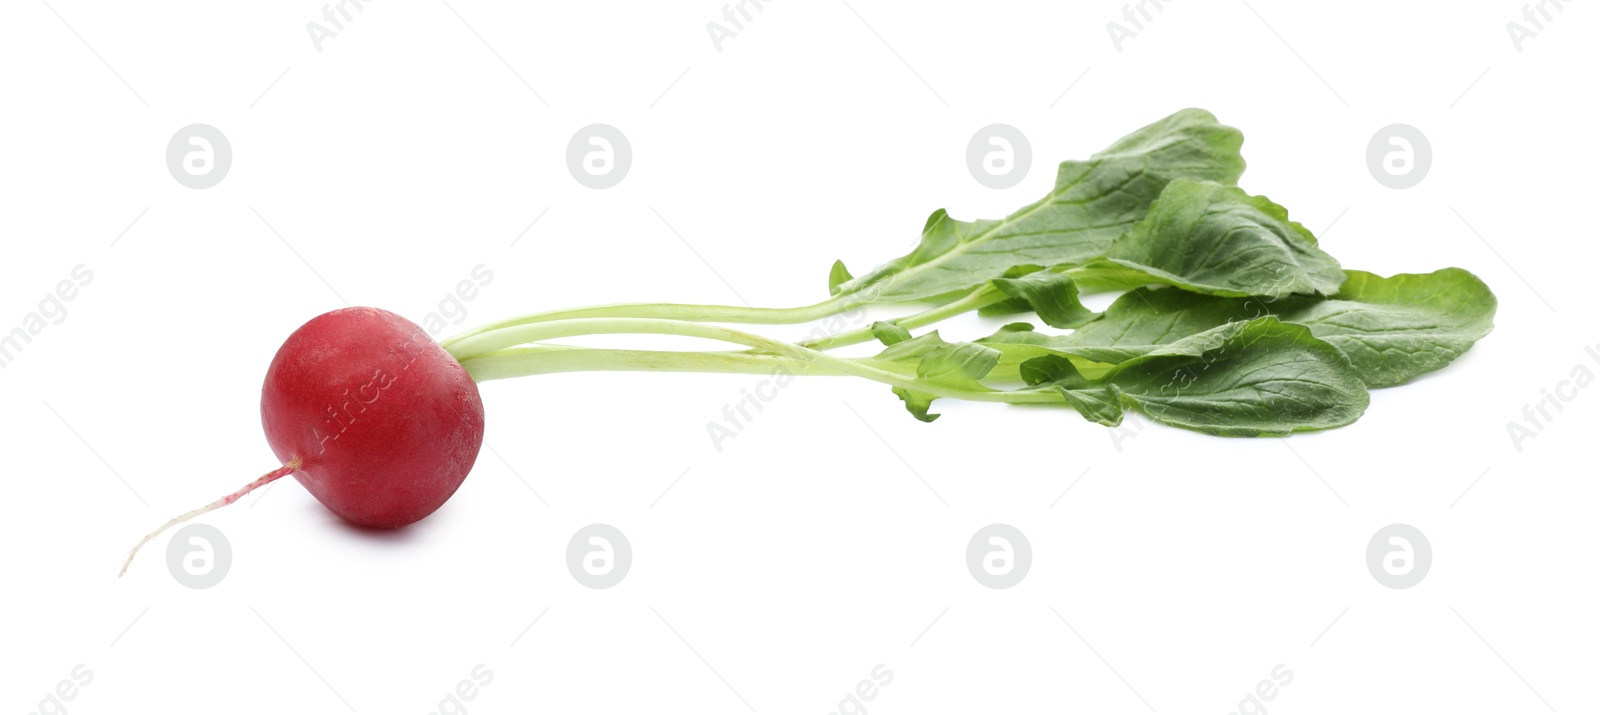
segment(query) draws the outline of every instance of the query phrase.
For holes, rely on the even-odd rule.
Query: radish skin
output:
[[[462,366],[416,325],[391,312],[370,308],[346,308],[318,316],[291,334],[272,361],[263,387],[261,409],[263,427],[272,450],[282,463],[302,461],[293,476],[337,516],[357,525],[390,529],[416,522],[435,511],[455,492],[474,464],[483,438],[484,412],[477,386]]]

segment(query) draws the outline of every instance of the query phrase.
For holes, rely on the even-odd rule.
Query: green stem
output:
[[[467,339],[490,332],[512,327],[556,320],[594,318],[656,318],[689,321],[779,325],[801,323],[826,318],[848,309],[857,303],[849,300],[847,296],[839,295],[809,306],[780,309],[731,306],[663,303],[636,303],[603,305],[534,313],[484,325],[446,339],[440,344],[447,349]]]
[[[584,348],[560,345],[535,345],[505,349],[466,359],[462,363],[476,382],[499,379],[572,372],[639,371],[738,374],[768,374],[782,369],[794,375],[841,376],[847,373],[790,357],[748,352],[683,352]]]
[[[890,320],[885,322],[910,330],[934,324],[949,318],[1005,301],[1009,297],[987,282],[960,299],[930,308],[919,313]],[[1092,261],[1083,265],[1061,266],[1051,269],[1073,278],[1082,292],[1098,292],[1110,290],[1131,290],[1137,286],[1139,281],[1130,277],[1126,270],[1104,261]],[[831,336],[799,342],[802,346],[819,350],[829,350],[869,341],[874,338],[871,325]]]
[[[823,319],[862,305],[874,303],[874,295],[841,294],[808,306],[781,309],[715,305],[663,303],[633,303],[604,305],[533,313],[484,325],[446,339],[440,344],[448,350],[465,340],[490,332],[523,325],[560,320],[595,318],[648,318],[745,324],[787,325]],[[957,300],[887,322],[909,329],[922,327],[1005,300],[1006,296],[988,283]],[[1073,277],[1084,292],[1132,289],[1137,282],[1129,278],[1126,270],[1104,261],[1092,261],[1078,266],[1058,266],[1053,269]],[[801,346],[819,350],[828,350],[869,341],[874,338],[870,325],[840,334],[801,342]]]
[[[505,349],[465,359],[462,363],[476,382],[549,374],[575,372],[639,371],[735,374],[769,374],[780,368],[799,376],[845,376],[850,374],[788,357],[745,351],[693,352],[587,348],[563,345],[541,344]],[[1048,350],[1006,350],[986,379],[1001,382],[1020,381],[1019,367],[1026,359],[1048,354]],[[911,377],[915,377],[915,365],[866,358],[848,358],[858,363]],[[1074,364],[1087,377],[1097,377],[1105,371],[1106,366],[1074,359]]]
[[[942,397],[977,401],[1015,403],[1060,403],[1060,396],[1051,390],[997,390],[990,388],[965,389],[942,386],[862,360],[850,359],[724,327],[682,321],[642,318],[594,318],[563,320],[517,325],[465,338],[447,349],[478,379],[492,379],[552,371],[631,369],[698,372],[721,371],[748,373],[756,364],[792,366],[796,374],[826,374],[856,376],[906,389]],[[542,347],[511,350],[517,346],[553,339],[600,334],[656,334],[704,338],[732,343],[772,353],[768,356],[728,353],[623,351],[582,348],[556,348]],[[773,356],[790,362],[755,362]],[[567,351],[582,350],[581,356]]]
[[[1006,296],[992,286],[986,285],[953,302],[930,308],[922,312],[885,322],[910,330],[928,325],[1005,300]],[[801,346],[817,350],[828,350],[869,341],[875,338],[870,325],[828,337],[799,342]]]

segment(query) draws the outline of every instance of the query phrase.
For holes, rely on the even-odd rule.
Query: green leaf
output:
[[[1283,321],[1306,325],[1313,334],[1345,352],[1364,383],[1373,388],[1399,385],[1445,366],[1490,332],[1498,301],[1483,281],[1463,269],[1447,268],[1428,274],[1401,274],[1386,278],[1362,271],[1346,271],[1348,279],[1334,299],[1291,298],[1282,300],[1214,298],[1167,288],[1142,288],[1119,297],[1100,319],[1064,336],[998,334],[979,343],[1005,342],[1022,343],[1095,362],[1116,364],[1144,355],[1184,338],[1232,322],[1272,315]]]
[[[887,347],[912,339],[910,332],[906,329],[893,323],[882,321],[877,321],[872,324],[870,329],[874,337]]]
[[[874,360],[915,365],[918,378],[934,385],[962,389],[982,388],[979,381],[993,370],[1000,357],[999,351],[989,347],[972,343],[947,343],[934,331],[923,335],[895,343],[876,355]],[[925,422],[932,422],[938,415],[929,413],[931,403],[938,397],[928,393],[896,387],[892,390],[905,404],[906,408],[918,419]]]
[[[991,347],[970,342],[952,343],[943,340],[937,330],[890,345],[872,359],[876,361],[915,365],[917,377],[937,383],[958,387],[969,387],[975,385],[992,370],[999,357],[999,352]]]
[[[1335,300],[1307,303],[1283,315],[1283,319],[1308,326],[1312,333],[1342,350],[1371,388],[1403,384],[1423,374],[1443,368],[1491,331],[1498,301],[1485,283],[1469,272],[1458,268],[1447,268],[1428,274],[1401,274],[1386,278],[1360,271],[1347,271],[1349,277]]]
[[[1074,280],[1065,274],[1048,271],[1038,271],[1014,278],[996,278],[990,283],[1011,299],[995,306],[1012,307],[1020,303],[1024,310],[1031,309],[1045,324],[1058,328],[1075,328],[1097,319],[1100,314],[1086,308],[1080,301],[1078,288]],[[998,310],[987,312],[980,310],[980,315],[993,315],[1002,314]]]
[[[874,356],[873,360],[901,363],[916,366],[929,352],[951,344],[942,339],[936,330],[905,340],[898,340]]]
[[[1250,195],[1237,188],[1210,182],[1174,179],[1151,206],[1148,215],[1123,236],[1113,242],[1106,254],[1111,264],[1146,274],[1150,283],[1162,283],[1204,294],[1232,297],[1266,296],[1276,298],[1296,294],[1335,295],[1345,278],[1337,261],[1319,248],[1313,235],[1298,222],[1290,221],[1286,210],[1264,197]]]
[[[829,282],[829,289],[830,295],[838,293],[840,286],[852,280],[853,277],[848,270],[842,260],[836,260],[830,269]]]
[[[1031,359],[1020,365],[1019,374],[1022,380],[1029,386],[1052,384],[1059,386],[1072,387],[1086,385],[1087,381],[1076,367],[1066,358],[1058,355],[1047,353],[1036,359]],[[1032,332],[1030,328],[1027,332]]]
[[[997,378],[1014,374],[1025,382],[1029,382],[1028,369],[1040,367],[1043,363],[1034,364],[1034,359],[1046,356],[1060,356],[1074,359],[1070,366],[1077,370],[1091,369],[1096,375],[1105,373],[1107,367],[1074,355],[1072,349],[1065,349],[1059,344],[1067,337],[1037,332],[1029,323],[1012,323],[1004,326],[994,334],[978,339],[973,342],[999,350],[1001,356],[998,369],[992,372]]]
[[[938,419],[940,415],[929,411],[933,402],[938,396],[927,393],[905,389],[900,387],[892,387],[892,392],[903,401],[907,410],[918,420],[926,423],[930,423]]]
[[[938,347],[928,352],[919,362],[917,368],[918,377],[937,383],[960,385],[970,385],[986,376],[996,365],[1000,355],[999,351],[987,346],[971,343],[957,343]]]
[[[994,317],[1012,315],[1033,311],[1033,305],[1025,298],[1006,298],[1006,299],[980,307],[977,313],[983,317]]]
[[[1230,323],[1271,314],[1265,301],[1209,297],[1171,288],[1142,288],[1123,294],[1109,306],[1101,318],[1066,335],[1052,336],[1036,333],[1028,336],[998,335],[990,337],[1009,342],[1018,342],[1099,363],[1118,364],[1145,355],[1173,342]]]
[[[837,286],[837,295],[876,288],[876,299],[886,302],[919,300],[976,289],[1021,263],[1048,266],[1083,264],[1101,257],[1115,239],[1140,220],[1168,182],[1179,177],[1235,183],[1245,167],[1239,152],[1243,139],[1238,130],[1219,124],[1208,111],[1188,108],[1130,134],[1086,161],[1066,161],[1059,166],[1055,186],[1046,197],[1000,220],[958,221],[940,209],[927,220],[917,249],[869,273]]]
[[[1088,420],[1110,427],[1115,427],[1121,424],[1125,413],[1121,401],[1122,392],[1117,385],[1113,384],[1102,387],[1083,389],[1060,389],[1061,393],[1068,403]]]
[[[1053,355],[1028,361],[1025,376],[1060,375],[1057,379],[1039,383],[1056,387],[1067,401],[1093,421],[1115,425],[1120,419],[1119,409],[1136,408],[1155,421],[1224,436],[1282,436],[1293,432],[1331,428],[1351,423],[1362,414],[1370,401],[1365,386],[1340,350],[1314,336],[1307,328],[1266,317],[1246,322],[1235,322],[1182,339],[1116,366],[1105,376],[1088,385],[1064,357]]]
[[[978,314],[984,317],[989,317],[1015,314],[1033,311],[1032,303],[1026,298],[1009,297],[1002,300],[979,307]],[[1003,278],[1020,278],[1029,274],[1044,270],[1044,267],[1030,264],[1024,264],[1011,267],[1003,274]],[[989,284],[992,288],[994,284],[992,280]],[[997,287],[993,289],[999,291]]]

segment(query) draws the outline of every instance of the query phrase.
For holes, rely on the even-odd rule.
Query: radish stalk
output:
[[[989,285],[969,293],[963,298],[910,315],[884,322],[910,330],[927,326],[958,315],[982,308],[1005,299],[1002,293]],[[817,350],[828,350],[874,340],[871,327],[867,326],[824,338],[802,341],[799,345]]]
[[[629,371],[768,375],[777,370],[786,370],[798,376],[848,376],[843,372],[794,358],[753,352],[704,352],[625,350],[576,347],[563,345],[538,344],[500,350],[464,360],[463,365],[476,382],[560,373]]]
[[[534,313],[488,324],[451,337],[441,342],[441,346],[449,349],[464,340],[484,333],[517,326],[557,320],[592,318],[651,318],[730,323],[780,325],[804,323],[829,317],[862,304],[859,300],[849,301],[836,297],[808,306],[783,309],[712,305],[657,303],[614,304]]]
[[[811,365],[842,375],[861,377],[904,389],[945,397],[975,401],[1021,403],[1058,403],[1062,400],[1053,390],[998,390],[978,385],[963,389],[939,384],[872,365],[865,361],[838,357],[823,352],[729,328],[682,321],[654,319],[595,318],[552,321],[514,326],[479,334],[456,343],[449,351],[465,366],[477,359],[498,354],[500,370],[521,361],[536,375],[538,361],[546,358],[547,353],[497,354],[502,350],[524,344],[558,338],[606,334],[655,334],[705,338],[738,344],[782,355],[809,370]],[[702,353],[678,353],[685,365],[704,358]],[[666,363],[663,369],[671,369],[673,363]]]
[[[658,303],[613,304],[535,313],[484,325],[441,341],[441,346],[455,354],[460,343],[488,333],[521,326],[561,320],[600,318],[638,318],[744,324],[789,325],[824,319],[874,302],[875,294],[869,292],[865,295],[839,295],[813,305],[782,309],[713,305]],[[884,321],[908,329],[923,327],[1007,300],[1008,296],[991,284],[984,284],[960,298],[908,315]],[[1097,261],[1085,265],[1060,268],[1053,271],[1086,285],[1108,288],[1111,283],[1128,290],[1136,287],[1121,270]],[[828,350],[870,341],[875,338],[869,326],[836,335],[802,341],[799,346],[820,350]]]

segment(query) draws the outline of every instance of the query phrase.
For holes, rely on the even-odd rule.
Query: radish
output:
[[[477,386],[461,365],[418,326],[390,312],[372,308],[347,308],[320,315],[293,332],[274,356],[262,388],[261,416],[268,442],[283,466],[208,505],[174,519],[142,540],[129,555],[123,571],[141,546],[169,527],[226,505],[290,473],[331,511],[352,524],[391,529],[416,522],[438,509],[460,486],[476,460],[483,438],[484,412]]]
[[[417,325],[382,309],[349,308],[320,315],[291,334],[269,366],[262,394],[262,424],[280,467],[207,506],[177,517],[139,542],[122,567],[155,535],[291,474],[334,514],[353,524],[387,529],[406,526],[433,513],[456,492],[476,460],[484,436],[484,413],[476,382],[580,371],[642,371],[851,376],[888,384],[916,419],[932,422],[931,403],[938,398],[1069,407],[1094,423],[1117,426],[1131,408],[1160,423],[1226,436],[1276,436],[1348,425],[1369,406],[1368,388],[1398,385],[1444,367],[1490,332],[1497,301],[1483,282],[1460,268],[1388,277],[1343,269],[1282,206],[1233,186],[1244,167],[1240,134],[1203,110],[1184,110],[1126,136],[1086,161],[1064,162],[1050,194],[1003,219],[961,222],[940,209],[926,221],[917,248],[858,277],[836,262],[829,276],[829,299],[792,308],[641,303],[546,311],[498,321],[436,343]],[[600,333],[672,335],[734,343],[740,351],[661,351],[573,347],[555,341]],[[1075,332],[1051,335],[1018,321],[975,341],[947,342],[936,331],[910,332],[974,310],[985,316],[1032,313],[1048,326]],[[786,343],[712,323],[783,325],[823,321],[810,339]],[[913,302],[930,306],[851,330],[840,316],[868,305],[903,307]],[[1080,291],[1126,290],[1102,315],[1080,304]],[[844,358],[827,351],[876,339],[887,347],[875,355]]]

